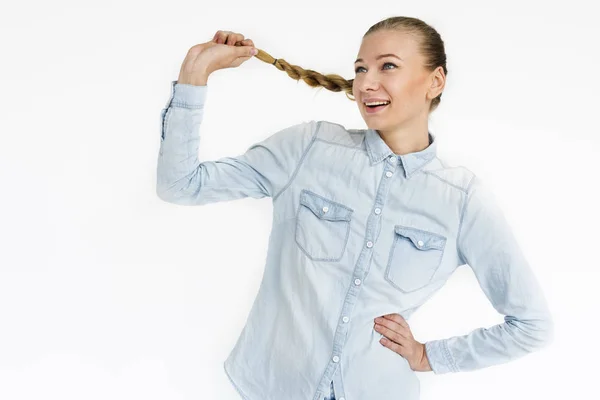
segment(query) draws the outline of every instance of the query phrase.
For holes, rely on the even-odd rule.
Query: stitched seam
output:
[[[339,143],[326,140],[321,138],[318,138],[315,140],[329,144],[335,145],[352,149],[361,151],[367,153],[366,149],[360,148],[362,147],[351,146]]]
[[[448,238],[447,237],[441,234],[439,234],[435,232],[428,231],[404,225],[401,225],[397,224],[396,226],[407,229],[408,230],[416,231],[430,235],[446,240]],[[401,236],[405,236],[403,234],[399,233]]]
[[[300,168],[309,151],[312,147],[313,143],[316,141],[317,135],[323,121],[318,121],[317,126],[311,140],[302,155],[297,166],[286,184],[277,194],[273,196],[273,202],[289,187],[299,171]]]
[[[248,187],[234,187],[214,186],[202,185],[200,189],[200,190],[204,191],[206,189],[230,191],[242,191],[246,192],[249,191]],[[252,188],[250,188],[250,192],[264,195],[264,192],[260,190],[256,191]]]
[[[464,189],[452,183],[451,183],[437,175],[434,172],[430,171],[421,171],[425,174],[427,174],[436,177],[436,178],[450,186],[455,188],[462,192],[467,193],[467,190]]]
[[[229,373],[227,369],[226,362],[224,362],[223,365],[224,370],[229,380],[235,389],[239,394],[242,398],[244,400],[248,400],[249,398],[243,393],[241,389],[237,384],[238,383],[234,382],[232,377]]]
[[[466,207],[468,203],[469,197],[469,192],[476,178],[476,175],[473,175],[467,187],[466,195],[464,198],[463,203],[457,236],[456,241],[456,246],[457,252],[463,264],[467,263],[467,261],[462,253],[459,248],[460,236],[462,229],[464,216],[466,211]]]
[[[162,152],[162,143],[165,139],[164,135],[166,131],[169,114],[171,110],[171,104],[173,100],[175,91],[174,83],[172,80],[170,87],[170,95],[168,100],[165,106],[161,112],[161,154]]]
[[[303,189],[302,192],[304,192],[306,196],[310,198],[311,197],[316,198],[314,197],[321,199],[326,203],[333,206],[338,206],[352,212],[354,211],[353,209],[343,204],[330,199],[316,193],[312,191],[307,189]]]
[[[444,351],[445,357],[446,355],[447,360],[449,360],[451,368],[453,372],[459,372],[459,370],[456,364],[454,359],[451,354],[448,346],[447,341],[442,341],[442,347]]]
[[[173,110],[169,107],[163,109],[161,113],[162,115],[161,120],[162,118],[161,125],[161,134],[160,138],[161,140],[161,144],[165,139],[165,134],[167,126],[167,122],[170,116],[171,110]]]
[[[204,108],[204,104],[200,105],[195,105],[183,102],[177,101],[172,101],[171,104],[174,108],[175,107],[190,109],[200,109]]]

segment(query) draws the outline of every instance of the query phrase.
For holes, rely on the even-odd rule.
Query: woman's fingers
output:
[[[221,44],[234,45],[236,42],[244,40],[244,36],[243,34],[230,31],[218,30],[212,40],[217,42],[215,43]]]
[[[398,324],[404,328],[404,332],[406,332],[408,337],[412,339],[413,339],[413,336],[408,323],[401,315],[396,313],[397,314],[388,314],[383,316],[384,318],[392,321]]]
[[[398,324],[392,321],[384,319],[383,321],[375,323],[375,330],[391,340],[395,342],[400,344],[409,338],[405,331],[405,328]]]
[[[407,322],[401,315],[396,313],[397,314],[390,314],[384,315],[375,319],[376,325],[380,325],[391,332],[393,332],[399,340],[408,339],[413,339],[413,335]],[[390,339],[395,340],[391,336]]]
[[[384,337],[380,341],[382,345],[390,349],[398,354],[402,356],[404,350],[402,346],[396,342],[395,342]]]
[[[235,45],[235,43],[244,39],[243,35],[236,33],[231,32],[228,36],[226,42],[227,45]]]
[[[407,360],[411,368],[416,371],[427,371],[431,369],[428,363],[427,356],[425,350],[425,345],[415,340],[407,322],[401,315],[397,314],[388,314],[375,319],[375,330],[385,336],[380,339],[380,343],[403,357]]]
[[[248,46],[255,47],[253,41],[250,39],[246,39],[243,34],[229,31],[218,30],[215,34],[212,39],[213,42],[220,44],[225,44],[235,46]]]
[[[235,45],[236,46],[249,46],[254,47],[254,46],[253,42],[249,39],[244,39],[244,40],[236,42]]]

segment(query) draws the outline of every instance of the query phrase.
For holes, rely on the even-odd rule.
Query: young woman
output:
[[[162,130],[157,176],[157,195],[166,202],[184,205],[199,205],[248,197],[272,197],[273,221],[264,276],[246,324],[223,367],[243,400],[314,400],[419,399],[420,387],[415,371],[432,371],[437,374],[475,370],[510,361],[547,345],[553,339],[553,323],[544,295],[502,212],[482,180],[465,167],[449,167],[438,157],[436,136],[428,130],[428,115],[439,105],[447,74],[444,44],[437,31],[417,18],[392,17],[373,25],[363,37],[352,81],[337,75],[324,75],[278,60],[263,51],[254,52],[254,43],[237,32],[218,31],[212,41],[191,47],[182,65],[178,81],[173,81],[171,97],[162,112]],[[309,121],[290,126],[249,147],[244,154],[212,161],[198,161],[199,129],[207,96],[207,78],[215,70],[238,66],[254,56],[313,86],[343,92],[356,103],[368,129],[349,129],[330,121]],[[495,309],[506,317],[504,323],[458,336],[421,343],[414,339],[407,322],[413,312],[444,285],[456,268],[467,263]]]

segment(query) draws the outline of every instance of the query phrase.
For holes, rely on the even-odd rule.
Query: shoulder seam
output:
[[[431,171],[421,171],[425,174],[430,175],[435,177],[439,180],[450,186],[455,188],[459,190],[464,192],[464,189],[456,185],[455,185],[440,177],[436,174]]]
[[[443,162],[441,158],[436,155],[435,158],[437,158],[441,165],[446,169],[448,169],[447,165]]]
[[[274,202],[291,184],[298,172],[308,152],[316,140],[317,138],[317,134],[321,126],[322,121],[317,121],[317,124],[310,141],[306,148],[303,152],[297,165],[289,180],[277,194],[273,196],[272,201]]]
[[[467,202],[468,204],[470,190],[476,178],[474,173],[468,184],[465,192],[466,194],[463,200],[463,204],[461,208],[461,212],[457,234],[456,241],[456,247],[457,253],[462,264],[466,264],[467,262],[459,247],[460,236],[462,228],[463,221],[466,210]]]
[[[469,184],[468,186],[467,184],[467,188],[463,188],[450,182],[434,173],[434,171],[429,171],[423,170],[422,172],[429,175],[436,177],[436,178],[450,186],[455,188],[465,193],[468,193]]]

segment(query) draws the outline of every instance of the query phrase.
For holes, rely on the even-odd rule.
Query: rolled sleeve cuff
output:
[[[436,374],[441,374],[453,372],[460,372],[449,350],[446,340],[442,339],[443,340],[436,340],[425,342],[425,348],[426,354],[432,371]]]

